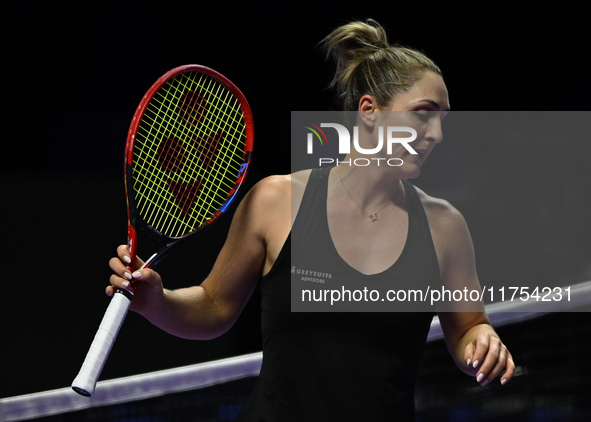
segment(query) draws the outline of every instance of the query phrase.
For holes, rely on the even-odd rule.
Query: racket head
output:
[[[254,137],[254,128],[251,110],[242,92],[228,79],[212,69],[198,65],[184,65],[171,70],[158,79],[143,97],[133,117],[128,134],[125,155],[125,175],[128,210],[128,245],[131,255],[135,256],[137,229],[142,227],[161,240],[167,243],[198,233],[211,225],[224,213],[235,198],[244,181],[250,164]]]

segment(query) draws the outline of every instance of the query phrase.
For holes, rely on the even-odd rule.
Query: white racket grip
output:
[[[99,377],[128,311],[131,301],[124,293],[116,293],[111,300],[78,375],[74,380],[72,384],[72,389],[81,395],[89,397],[93,394]]]

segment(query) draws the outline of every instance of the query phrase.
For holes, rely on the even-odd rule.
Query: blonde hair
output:
[[[408,91],[418,80],[422,72],[431,71],[441,76],[441,71],[437,65],[423,53],[414,49],[398,45],[389,45],[386,32],[380,24],[369,18],[365,22],[357,21],[351,22],[336,29],[320,42],[327,51],[327,58],[332,54],[336,61],[336,72],[329,87],[335,88],[345,111],[356,111],[361,97],[366,94],[372,95],[380,107],[387,107],[391,102],[396,94]]]

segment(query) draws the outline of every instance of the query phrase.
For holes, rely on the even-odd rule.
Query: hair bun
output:
[[[385,106],[390,103],[394,95],[407,90],[416,82],[419,72],[429,70],[441,75],[439,68],[427,57],[419,51],[397,45],[389,45],[386,30],[372,18],[365,21],[354,21],[341,26],[332,31],[321,43],[325,48],[328,56],[334,56],[337,66],[335,75],[330,85],[337,88],[338,94],[343,102],[344,109],[351,111],[357,110],[358,102],[362,95],[369,94],[373,95],[381,106]]]
[[[337,61],[342,60],[351,60],[356,61],[368,55],[373,53],[377,50],[389,47],[387,35],[383,27],[378,24],[375,20],[368,19],[364,22],[358,21],[351,22],[336,29],[322,41],[327,50],[327,55],[334,54]]]

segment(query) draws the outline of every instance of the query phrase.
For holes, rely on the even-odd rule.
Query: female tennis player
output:
[[[262,297],[263,363],[257,386],[239,416],[240,421],[414,421],[414,383],[432,316],[429,312],[370,312],[330,313],[290,312],[290,284],[292,236],[296,231],[310,241],[329,239],[332,244],[320,256],[367,285],[379,279],[404,280],[411,285],[428,279],[451,288],[479,288],[470,233],[461,214],[446,201],[430,197],[406,181],[417,176],[433,148],[443,139],[441,123],[450,108],[447,89],[438,67],[420,51],[389,44],[384,29],[374,21],[348,23],[334,30],[323,42],[328,52],[337,58],[337,70],[333,83],[346,111],[356,112],[360,144],[367,148],[376,143],[376,127],[387,123],[388,111],[410,112],[408,118],[415,118],[416,138],[411,144],[416,154],[411,153],[402,143],[394,145],[392,153],[403,162],[402,166],[360,167],[343,165],[266,178],[255,185],[237,209],[226,242],[209,275],[200,285],[172,291],[164,288],[159,274],[149,268],[130,272],[125,267],[140,268],[141,260],[131,263],[125,244],[118,248],[118,256],[109,262],[114,273],[106,293],[112,295],[116,288],[128,288],[132,279],[140,282],[131,307],[157,326],[174,335],[195,339],[211,339],[227,331],[238,317],[259,281]],[[473,312],[441,312],[439,316],[448,349],[458,367],[484,387],[500,375],[501,385],[513,378],[514,362],[480,305]],[[302,251],[302,266],[313,265],[316,258]],[[354,150],[344,161],[358,157]]]

